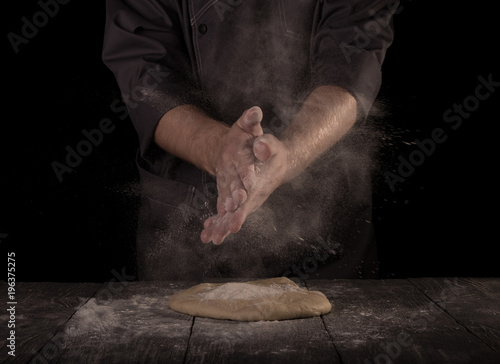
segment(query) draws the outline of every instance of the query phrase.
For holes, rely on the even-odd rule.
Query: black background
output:
[[[43,281],[105,281],[113,277],[112,270],[134,274],[134,237],[137,206],[137,174],[134,161],[138,140],[129,119],[109,108],[120,96],[112,74],[100,60],[104,27],[104,2],[94,3],[73,0],[59,9],[27,44],[21,44],[16,55],[7,37],[10,32],[21,35],[22,17],[31,19],[41,6],[33,0],[15,4],[4,4],[2,24],[3,42],[3,121],[0,128],[1,189],[0,194],[0,247],[6,259],[6,251],[16,252],[16,280]],[[443,119],[443,113],[474,93],[480,75],[499,81],[497,27],[493,5],[481,7],[469,2],[403,1],[399,14],[395,16],[396,39],[388,54],[383,68],[385,80],[379,98],[384,104],[386,141],[380,153],[381,166],[375,178],[374,215],[383,277],[434,276],[498,276],[500,272],[496,251],[498,215],[496,142],[498,117],[497,110],[500,88],[486,100],[454,131]],[[442,128],[449,137],[403,182],[397,184],[394,193],[384,179],[384,171],[397,171],[400,156],[406,158],[417,147],[411,142],[428,138],[434,128]],[[75,147],[84,137],[81,131],[97,128],[102,118],[109,118],[115,127],[71,173],[65,173],[61,183],[52,169],[53,161],[65,162],[66,146]]]

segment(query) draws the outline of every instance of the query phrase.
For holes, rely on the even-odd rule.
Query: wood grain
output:
[[[332,312],[321,317],[305,319],[265,322],[242,322],[193,317],[169,310],[168,299],[173,294],[200,282],[113,282],[104,284],[88,283],[17,283],[16,332],[16,359],[7,358],[4,334],[0,338],[2,345],[2,360],[10,362],[35,363],[244,363],[380,363],[500,363],[500,356],[498,346],[500,325],[499,316],[500,279],[472,278],[418,278],[409,280],[307,280],[308,289],[322,291],[333,304]],[[0,325],[6,329],[8,316],[4,314],[0,316]],[[6,289],[5,283],[0,283],[0,288]]]
[[[20,363],[25,363],[35,356],[45,345],[51,341],[59,328],[101,287],[101,283],[65,283],[43,282],[17,282],[16,287],[16,340],[16,354],[14,358],[7,354],[6,339],[8,316],[4,314],[6,308],[1,312],[0,323],[2,330],[0,355],[2,361]],[[1,289],[6,293],[6,285],[4,284]]]
[[[220,320],[195,317],[186,357],[184,363],[272,363],[309,362],[313,357],[315,363],[340,363],[338,356],[320,318],[315,318],[279,321],[244,322],[226,320]],[[236,281],[243,282],[249,279],[212,279],[211,282],[216,283],[232,282]],[[304,283],[297,279],[293,279],[298,285],[304,287]]]
[[[182,363],[190,334],[192,323],[192,317],[174,312],[168,308],[168,297],[186,286],[180,283],[156,282],[128,282],[127,286],[120,291],[115,290],[115,294],[99,292],[82,307],[64,326],[60,332],[64,342],[64,348],[51,358],[51,363]]]
[[[309,289],[322,291],[331,301],[334,307],[332,312],[322,317],[344,364],[353,363],[428,363],[442,362],[463,363],[499,363],[500,355],[469,332],[435,304],[414,285],[407,280],[387,280],[383,281],[363,280],[345,280],[323,281],[307,281]]]
[[[189,344],[186,363],[301,363],[340,363],[339,358],[331,341],[323,325],[321,318],[314,318],[278,321],[244,322],[203,318],[195,318],[192,334]]]
[[[467,329],[486,343],[494,350],[500,353],[500,280],[492,278],[419,278],[410,280],[460,324],[467,328]]]

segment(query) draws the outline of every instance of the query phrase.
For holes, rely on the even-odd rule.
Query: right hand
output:
[[[255,139],[253,146],[253,151],[257,161],[255,174],[256,178],[255,186],[249,190],[244,202],[233,211],[227,211],[223,214],[218,214],[207,219],[204,224],[204,228],[201,234],[201,241],[208,244],[211,240],[216,245],[221,244],[230,233],[237,233],[245,221],[248,215],[256,211],[268,198],[275,189],[291,178],[290,172],[294,169],[289,167],[293,165],[290,147],[273,136],[269,134],[265,134]]]
[[[256,159],[253,150],[254,139],[263,134],[262,128],[260,124],[263,116],[262,111],[257,105],[244,112],[240,118],[235,122],[226,134],[223,140],[216,167],[216,177],[218,193],[217,208],[218,215],[223,216],[228,212],[233,212],[242,204],[246,201],[248,194],[253,188],[256,182],[255,171],[255,165]]]

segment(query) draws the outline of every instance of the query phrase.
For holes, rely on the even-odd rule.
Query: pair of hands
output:
[[[290,165],[291,154],[288,147],[271,134],[264,134],[260,123],[263,117],[262,111],[259,107],[255,106],[244,112],[223,137],[216,167],[216,176],[218,193],[217,208],[217,215],[211,217],[206,220],[201,235],[202,242],[207,243],[221,244],[229,234],[238,232],[249,214],[257,210],[267,199],[274,190],[287,180],[287,175]]]

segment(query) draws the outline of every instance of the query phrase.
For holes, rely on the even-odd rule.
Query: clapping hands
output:
[[[288,147],[271,134],[264,134],[261,125],[263,115],[261,109],[256,106],[245,111],[229,130],[223,140],[216,170],[216,175],[218,192],[217,209],[217,215],[208,218],[205,222],[201,237],[202,242],[207,243],[221,244],[228,235],[239,231],[249,214],[253,213],[264,203],[274,190],[287,180],[287,174],[291,161]]]

